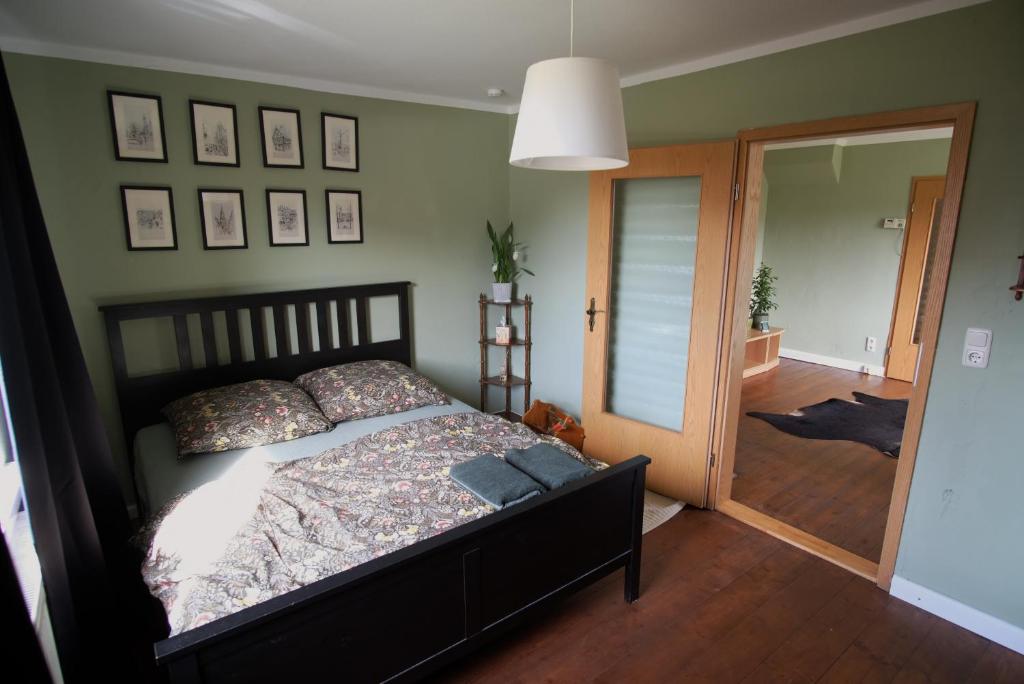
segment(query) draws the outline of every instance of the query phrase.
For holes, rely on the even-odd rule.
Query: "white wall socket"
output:
[[[887,217],[882,219],[882,228],[889,229],[901,230],[905,228],[906,224],[906,218]]]
[[[865,343],[865,351],[872,352],[876,351],[877,345],[877,337],[867,336]]]
[[[962,365],[972,368],[987,368],[991,351],[992,331],[988,329],[974,328],[968,328],[966,332],[962,361]]]

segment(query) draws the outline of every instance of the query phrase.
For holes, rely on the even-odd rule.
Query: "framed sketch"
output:
[[[157,96],[144,95],[112,91],[108,91],[108,96],[114,145],[115,159],[123,161],[167,162],[166,143],[164,133],[161,98]]]
[[[224,190],[199,188],[198,192],[200,209],[201,225],[203,232],[204,249],[243,249],[247,247],[247,238],[242,190]]]
[[[353,190],[326,190],[326,199],[328,235],[328,243],[363,243],[363,236],[361,202],[361,192]]]
[[[306,196],[304,190],[290,190],[266,189],[270,246],[276,246],[309,245],[308,230],[308,223],[306,211]]]
[[[198,165],[233,166],[240,167],[238,145],[236,109],[234,105],[190,100],[194,163]]]
[[[359,171],[358,142],[358,119],[354,117],[326,113],[322,113],[323,168],[340,170]]]
[[[299,110],[259,107],[261,135],[265,167],[280,167],[303,168],[302,142]]]
[[[170,187],[122,185],[120,189],[125,226],[127,244],[128,250],[177,250],[177,244],[173,210],[172,192]]]

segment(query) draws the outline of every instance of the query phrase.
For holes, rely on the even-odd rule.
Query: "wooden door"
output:
[[[652,458],[647,474],[648,488],[701,507],[705,502],[709,459],[730,211],[733,194],[733,141],[631,150],[629,167],[590,174],[587,290],[585,294],[583,412],[587,454],[613,464],[640,453]]]
[[[917,367],[925,306],[924,298],[935,252],[933,241],[938,234],[937,226],[941,213],[945,182],[945,176],[935,177],[918,177],[913,179],[909,216],[904,241],[890,336],[886,372],[887,377],[910,382],[914,381]]]

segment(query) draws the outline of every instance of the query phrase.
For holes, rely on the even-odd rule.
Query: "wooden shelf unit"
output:
[[[507,379],[503,380],[498,376],[491,376],[484,379],[483,382],[488,385],[504,387],[509,387],[522,386],[527,384],[527,380],[525,378],[513,375],[510,375]],[[507,345],[499,345],[503,347]]]
[[[771,370],[779,365],[779,351],[781,343],[781,337],[784,331],[782,328],[772,327],[766,333],[749,327],[747,333],[743,378],[747,378]]]
[[[497,302],[481,293],[479,300],[480,327],[479,334],[480,356],[480,410],[487,413],[488,387],[495,386],[504,388],[504,409],[492,413],[513,421],[520,421],[522,414],[512,411],[513,400],[512,393],[514,387],[523,387],[523,414],[527,411],[530,404],[531,380],[531,358],[532,344],[531,329],[532,307],[533,302],[530,296],[508,302]],[[513,325],[512,314],[513,308],[519,307],[523,309],[522,336],[513,338],[509,344],[499,344],[494,337],[488,337],[488,309],[492,306],[504,307],[504,318],[508,325]],[[488,367],[489,359],[488,351],[490,347],[505,347],[505,365],[509,373],[508,378],[503,381],[499,375],[489,375]],[[523,371],[521,376],[512,373],[512,351],[514,347],[523,347]]]
[[[526,341],[522,339],[512,339],[509,344],[498,343],[495,338],[488,338],[487,343],[492,346],[498,346],[502,347],[509,346],[526,346]]]

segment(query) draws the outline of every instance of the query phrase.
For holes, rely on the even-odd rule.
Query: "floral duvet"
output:
[[[504,454],[507,448],[523,448],[545,439],[591,466],[600,467],[564,443],[549,437],[539,437],[524,426],[482,413],[461,413],[414,421],[387,428],[317,455],[283,464],[254,463],[239,466],[218,480],[204,485],[172,501],[147,526],[142,535],[147,551],[141,572],[152,593],[163,603],[174,635],[345,570],[489,513],[494,510],[449,478],[450,466],[486,453]]]

